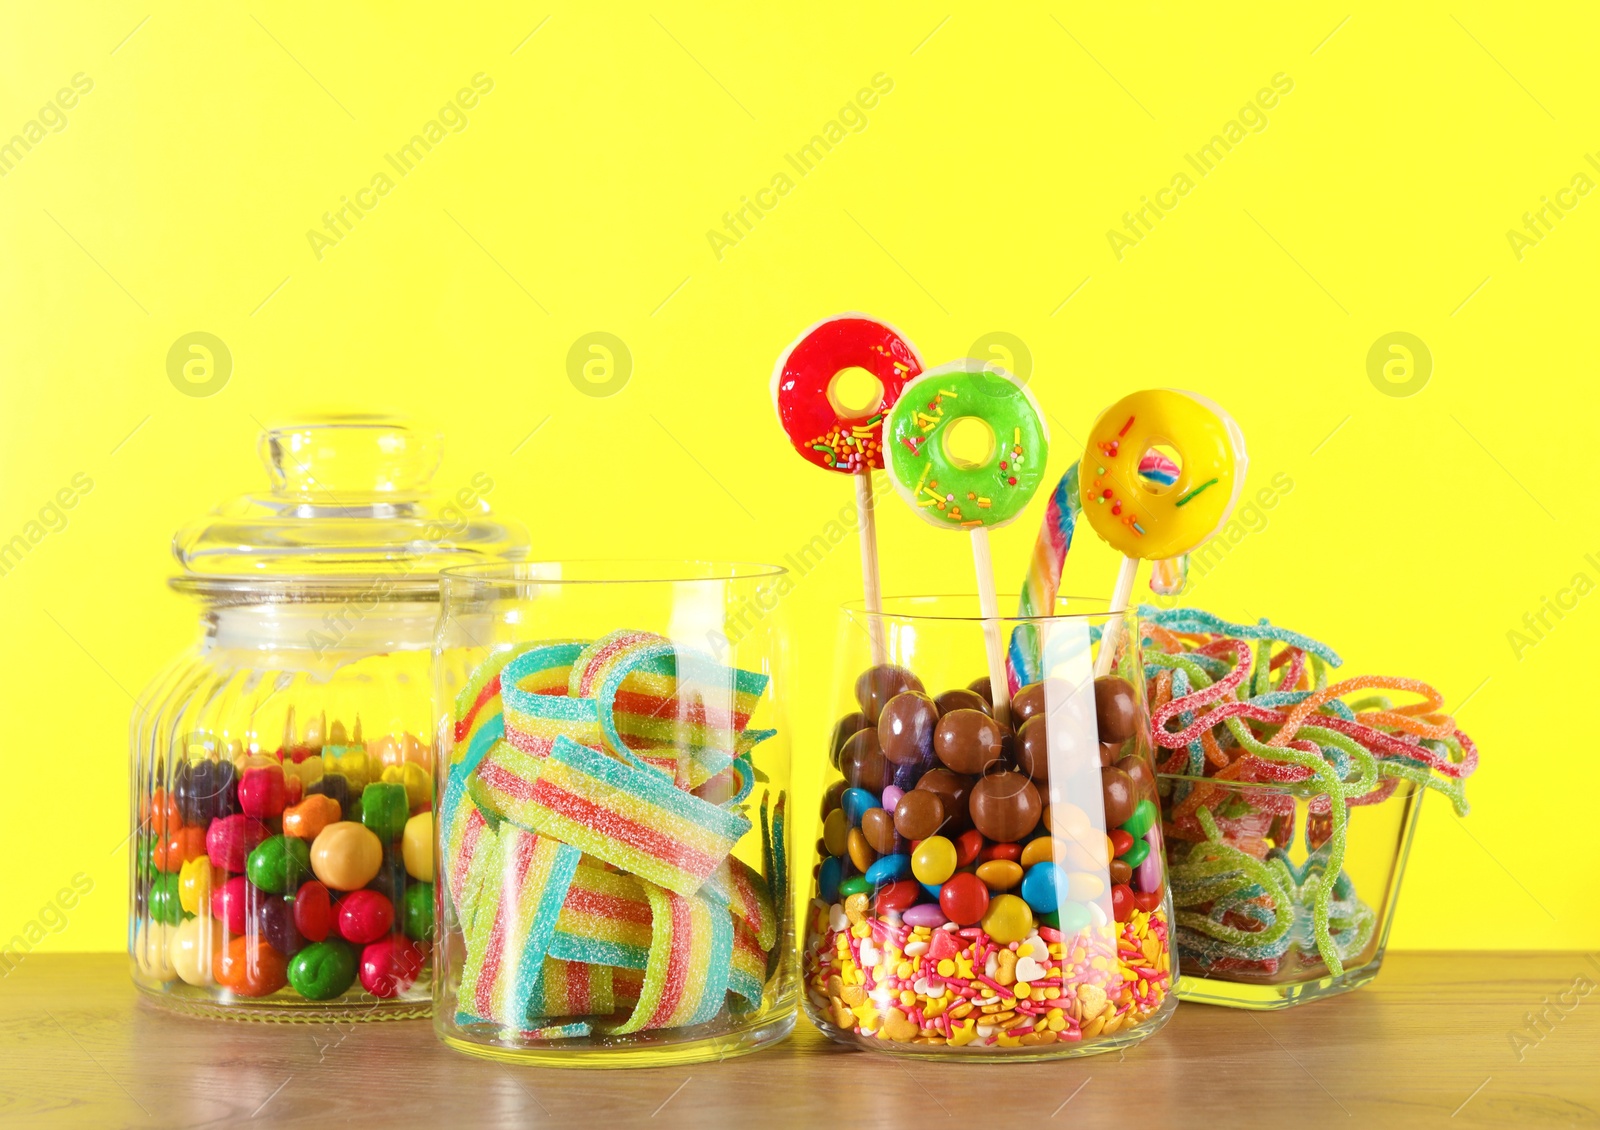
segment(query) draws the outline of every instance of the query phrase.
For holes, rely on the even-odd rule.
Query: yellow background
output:
[[[0,940],[24,928],[78,871],[95,884],[46,949],[116,949],[125,935],[126,727],[132,696],[196,635],[194,609],[166,590],[171,532],[220,500],[264,482],[253,447],[260,424],[314,408],[392,409],[435,423],[449,437],[441,487],[490,473],[496,510],[527,522],[541,557],[618,553],[780,559],[814,536],[849,498],[847,482],[804,465],[782,441],[766,391],[774,355],[807,323],[838,310],[865,309],[902,327],[931,363],[958,357],[994,331],[1027,343],[1033,389],[1050,411],[1057,474],[1098,409],[1141,385],[1189,386],[1230,407],[1250,439],[1252,491],[1284,472],[1294,486],[1195,591],[1194,603],[1236,618],[1267,616],[1330,641],[1354,671],[1417,675],[1440,686],[1484,751],[1465,821],[1435,799],[1425,807],[1392,942],[1403,947],[1579,947],[1600,942],[1600,881],[1583,851],[1597,601],[1583,600],[1519,658],[1506,634],[1581,571],[1600,581],[1593,472],[1593,301],[1600,198],[1583,201],[1519,261],[1505,233],[1582,170],[1597,134],[1592,11],[1455,6],[1061,7],[868,5],[502,8],[474,18],[424,5],[10,6],[0,22],[0,139],[20,129],[79,71],[94,87],[0,182],[0,540],[12,536],[81,471],[95,486],[0,585],[6,730]],[[796,752],[815,747],[830,722],[835,608],[859,586],[855,548],[847,543],[787,599],[801,653]],[[319,262],[305,235],[480,71],[495,84],[454,133]],[[1251,134],[1120,262],[1106,235],[1281,71],[1295,86]],[[720,262],[706,235],[880,72],[894,89]],[[880,518],[887,592],[969,589],[967,546],[887,500]],[[208,398],[180,394],[165,371],[169,346],[196,329],[224,339],[235,361],[227,386]],[[607,399],[582,394],[566,373],[573,340],[596,329],[620,336],[634,360],[628,385]],[[1397,329],[1428,343],[1434,371],[1416,396],[1385,396],[1367,377],[1368,347]],[[1116,560],[1087,536],[1072,557],[1068,590],[1107,593]],[[1015,588],[1041,506],[993,539],[1001,583]],[[798,843],[804,851],[816,784],[804,775]]]

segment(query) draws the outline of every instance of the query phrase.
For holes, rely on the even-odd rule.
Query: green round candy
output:
[[[370,784],[363,790],[361,798],[361,822],[385,844],[390,844],[400,839],[410,815],[408,798],[404,786],[394,782],[378,782]]]
[[[293,893],[311,873],[309,845],[302,839],[277,835],[265,839],[249,853],[246,865],[246,874],[250,882],[262,890],[281,895]]]
[[[149,917],[154,921],[176,926],[182,921],[183,915],[179,894],[177,874],[159,874],[154,877],[148,898]]]
[[[1137,841],[1142,840],[1145,835],[1155,823],[1157,814],[1154,804],[1147,798],[1139,801],[1135,808],[1131,817],[1120,827]]]
[[[841,898],[848,897],[857,893],[865,893],[870,891],[871,887],[864,875],[856,875],[840,883],[839,890]]]
[[[1148,840],[1141,838],[1134,840],[1129,850],[1120,857],[1130,868],[1137,868],[1148,856],[1150,848]]]
[[[434,888],[432,883],[414,883],[404,891],[402,913],[403,930],[406,936],[418,942],[431,940],[434,927]]]
[[[310,1000],[329,1000],[342,994],[350,988],[356,977],[357,957],[354,947],[343,940],[329,940],[310,944],[294,955],[288,962],[286,973],[290,986],[303,997]]]
[[[1055,926],[1064,935],[1075,935],[1090,925],[1091,915],[1087,905],[1081,902],[1063,902],[1058,909]]]

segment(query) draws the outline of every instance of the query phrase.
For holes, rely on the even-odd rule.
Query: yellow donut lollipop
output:
[[[1128,558],[1158,560],[1174,558],[1198,548],[1227,521],[1241,491],[1248,462],[1243,436],[1234,419],[1212,402],[1189,392],[1158,388],[1130,394],[1103,412],[1093,425],[1080,468],[1082,512],[1102,539]],[[1176,452],[1177,475],[1169,484],[1166,476],[1141,474],[1142,464],[1162,447]]]

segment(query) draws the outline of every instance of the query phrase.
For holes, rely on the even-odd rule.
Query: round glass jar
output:
[[[683,1064],[747,1053],[782,1038],[793,1028],[797,993],[788,876],[789,731],[785,714],[790,650],[780,601],[790,581],[781,567],[740,563],[575,561],[446,570],[434,664],[441,917],[435,945],[434,1024],[443,1041],[459,1050],[509,1061],[581,1067]]]
[[[902,1056],[1033,1059],[1090,1054],[1135,1044],[1161,1027],[1175,1006],[1171,902],[1164,867],[1139,641],[1132,613],[1106,614],[1105,602],[1063,597],[1052,616],[998,621],[1001,640],[1042,656],[1042,681],[1015,689],[1004,711],[993,704],[984,634],[998,622],[981,618],[976,596],[886,598],[881,615],[847,604],[839,630],[835,725],[830,738],[802,961],[806,1010],[826,1035],[841,1043]],[[1107,639],[1113,652],[1097,667]]]
[[[438,612],[438,570],[450,564],[519,558],[527,547],[524,531],[491,518],[486,499],[495,483],[483,472],[447,497],[430,493],[439,455],[437,437],[379,417],[331,418],[266,431],[259,442],[271,489],[231,501],[176,535],[173,549],[184,571],[171,585],[200,602],[200,638],[141,694],[131,721],[133,821],[129,946],[135,985],[165,1007],[212,1016],[271,1020],[392,1018],[426,1015],[430,1006],[429,949],[434,915],[429,650]]]

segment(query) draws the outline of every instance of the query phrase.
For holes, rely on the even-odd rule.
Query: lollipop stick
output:
[[[865,607],[869,617],[869,632],[873,665],[884,665],[888,660],[882,614],[872,477],[870,469],[850,476],[854,479],[858,517]]]
[[[1109,673],[1119,644],[1123,621],[1119,614],[1125,611],[1129,605],[1139,566],[1139,559],[1134,557],[1124,557],[1118,575],[1109,611],[1115,617],[1108,620],[1102,637],[1101,648],[1095,665],[1095,676],[1099,678]]]
[[[999,618],[998,601],[994,586],[993,572],[987,528],[981,525],[970,528],[980,607],[983,623],[987,661],[995,718],[1003,724],[1009,724],[1009,690]]]

